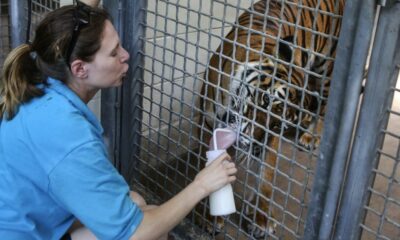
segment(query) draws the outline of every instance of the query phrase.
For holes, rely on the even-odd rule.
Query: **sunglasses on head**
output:
[[[77,0],[77,4],[75,8],[74,15],[74,26],[72,35],[71,40],[69,44],[65,58],[66,63],[71,70],[70,60],[71,56],[76,44],[81,30],[86,27],[90,24],[90,16],[92,12],[90,7],[83,3]]]

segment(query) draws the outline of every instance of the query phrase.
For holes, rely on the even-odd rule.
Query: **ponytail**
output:
[[[5,60],[1,77],[0,90],[0,118],[5,118],[8,120],[12,119],[17,114],[20,104],[27,102],[33,98],[43,95],[43,91],[36,85],[40,83],[44,83],[44,79],[36,64],[36,60],[30,55],[35,55],[31,50],[31,46],[27,44],[23,44],[11,51]]]
[[[3,118],[10,120],[17,114],[20,105],[30,101],[32,98],[42,96],[44,92],[39,84],[46,84],[46,77],[52,77],[66,84],[70,78],[70,71],[69,67],[66,63],[67,50],[71,43],[73,35],[73,30],[76,26],[78,7],[72,6],[65,6],[49,13],[39,24],[35,32],[35,37],[31,45],[23,44],[11,51],[5,60],[1,77],[0,86],[0,119]],[[98,8],[89,8],[87,14],[90,21],[89,27],[82,28],[77,39],[71,55],[67,57],[69,60],[80,59],[87,62],[92,61],[96,53],[101,47],[101,40],[106,20],[111,20],[109,15],[105,10]]]

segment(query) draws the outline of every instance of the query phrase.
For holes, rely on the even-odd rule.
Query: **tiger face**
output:
[[[220,99],[224,100],[224,106],[216,109],[216,117],[219,123],[219,127],[227,125],[238,130],[240,133],[239,141],[242,148],[249,147],[252,140],[261,143],[265,141],[265,138],[269,131],[279,132],[299,123],[301,110],[305,106],[298,106],[302,96],[301,89],[292,83],[291,79],[297,77],[302,77],[301,73],[293,70],[289,72],[286,63],[275,63],[270,59],[261,62],[251,62],[244,64],[237,64],[229,86],[226,86],[225,91],[220,91]],[[209,126],[214,126],[215,118],[207,118]],[[304,97],[303,102],[309,102],[309,97]]]
[[[209,129],[229,125],[238,129],[241,137],[240,142],[249,144],[252,140],[261,143],[266,143],[269,133],[285,133],[288,128],[297,128],[301,135],[307,132],[312,135],[315,120],[323,116],[330,85],[330,78],[332,73],[337,41],[339,35],[344,4],[344,0],[334,0],[324,1],[319,7],[312,1],[303,2],[295,0],[288,4],[278,1],[270,1],[260,0],[252,6],[251,11],[245,12],[240,16],[237,23],[241,27],[234,27],[227,35],[210,60],[206,72],[205,81],[202,87],[201,108],[206,125]],[[315,13],[315,7],[333,13],[328,17],[322,12]],[[313,17],[318,18],[318,24],[314,23]],[[301,7],[305,3],[310,9]],[[268,10],[268,17],[265,17],[265,10]],[[294,23],[302,25],[296,28]],[[330,39],[325,35],[334,35]],[[319,33],[315,35],[310,29]],[[258,13],[251,16],[252,12]],[[285,14],[281,15],[283,10]]]

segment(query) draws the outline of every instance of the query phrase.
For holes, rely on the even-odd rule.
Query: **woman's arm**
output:
[[[178,194],[168,201],[158,207],[147,210],[144,211],[144,217],[141,223],[131,239],[132,240],[138,240],[157,239],[171,230],[194,208],[197,203],[210,194],[236,179],[235,174],[237,170],[234,163],[225,161],[230,158],[228,154],[224,154],[211,163],[211,164],[200,172],[199,173],[191,184],[190,184]]]

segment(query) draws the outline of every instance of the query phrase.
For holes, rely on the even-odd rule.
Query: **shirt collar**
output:
[[[55,91],[69,100],[73,106],[77,108],[78,110],[82,112],[82,113],[89,122],[102,132],[103,132],[102,126],[101,126],[99,121],[95,115],[82,100],[80,97],[61,81],[50,77],[49,76],[47,81],[49,85],[48,88],[49,88]]]

